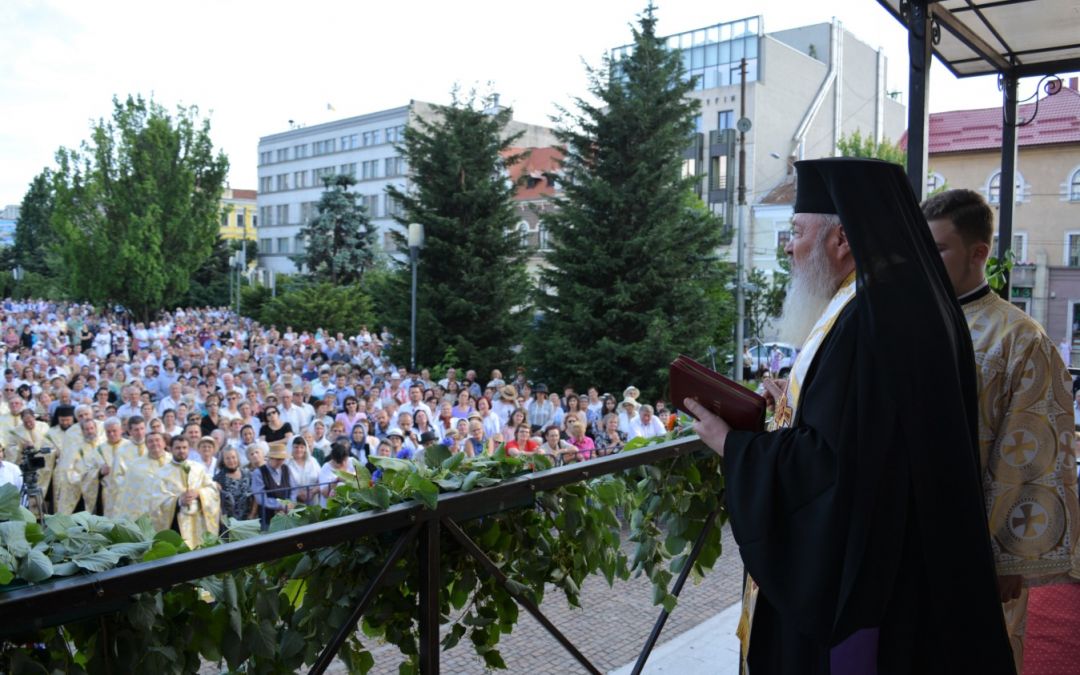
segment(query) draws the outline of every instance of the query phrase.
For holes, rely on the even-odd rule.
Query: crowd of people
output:
[[[591,387],[582,393],[531,382],[521,368],[509,378],[496,369],[482,382],[475,371],[450,368],[436,380],[427,369],[412,371],[394,365],[383,352],[387,338],[358,325],[357,335],[279,331],[221,309],[179,309],[148,323],[134,322],[123,312],[99,311],[87,305],[6,300],[2,307],[3,395],[0,399],[0,434],[4,451],[0,482],[21,485],[32,474],[40,495],[31,495],[32,506],[46,513],[98,512],[111,517],[148,515],[158,529],[177,528],[192,548],[200,543],[205,532],[217,533],[226,518],[260,518],[266,527],[273,515],[299,504],[326,503],[340,472],[354,473],[362,465],[378,475],[369,458],[379,455],[419,461],[426,447],[440,443],[452,453],[490,454],[502,446],[508,454],[545,453],[558,464],[585,461],[619,451],[630,438],[663,435],[672,415],[663,401],[646,404],[632,385],[616,396]]]

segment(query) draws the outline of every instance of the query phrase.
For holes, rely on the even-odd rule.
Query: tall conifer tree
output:
[[[513,200],[514,186],[508,178],[508,168],[521,158],[510,153],[516,137],[503,134],[513,112],[508,108],[486,113],[474,94],[462,101],[455,93],[451,106],[436,106],[433,119],[419,118],[405,130],[403,152],[409,168],[411,187],[408,193],[391,187],[387,193],[402,205],[402,215],[396,218],[403,229],[411,222],[424,225],[425,241],[418,268],[418,307],[417,360],[420,365],[437,364],[451,347],[462,365],[484,369],[510,364],[514,346],[521,344],[527,321],[528,283],[523,242],[515,230],[518,219]],[[383,318],[401,341],[391,350],[397,362],[408,363],[410,267],[407,258],[390,278],[389,286],[376,294]]]
[[[633,31],[633,53],[615,62],[606,59],[602,71],[590,71],[591,89],[599,104],[577,99],[575,112],[564,112],[559,138],[565,147],[562,181],[563,190],[556,213],[545,217],[552,249],[541,277],[546,288],[537,296],[544,318],[529,343],[532,366],[556,385],[597,385],[609,391],[620,391],[631,382],[651,394],[662,392],[667,365],[680,351],[700,357],[715,337],[722,313],[728,311],[716,299],[726,297],[716,256],[721,234],[720,223],[693,193],[694,178],[683,177],[683,153],[690,143],[699,102],[686,96],[694,89],[677,52],[669,51],[657,33],[654,6],[648,6]]]

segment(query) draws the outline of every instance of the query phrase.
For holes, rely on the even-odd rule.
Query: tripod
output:
[[[36,451],[28,452],[24,450],[20,468],[22,472],[22,485],[20,489],[20,505],[32,512],[39,523],[43,523],[43,508],[44,496],[38,482],[38,470],[44,466],[44,459]],[[42,454],[49,452],[46,448]]]

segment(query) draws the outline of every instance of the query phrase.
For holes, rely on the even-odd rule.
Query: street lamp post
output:
[[[416,335],[417,313],[417,270],[419,253],[424,244],[424,226],[419,223],[411,223],[408,228],[408,243],[412,274],[411,297],[411,334],[410,338],[411,346],[411,366],[412,372],[416,372]]]

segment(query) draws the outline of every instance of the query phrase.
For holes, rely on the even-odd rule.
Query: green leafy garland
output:
[[[131,672],[194,673],[204,659],[251,673],[291,673],[312,662],[358,603],[368,581],[376,576],[398,535],[389,533],[287,557],[139,596],[121,611],[24,635],[0,645],[0,669],[11,673],[53,671],[76,673]],[[720,458],[712,453],[699,453],[538,493],[534,503],[458,524],[506,574],[512,591],[540,603],[548,583],[562,590],[570,604],[579,607],[579,589],[587,576],[601,573],[608,582],[643,573],[654,583],[654,603],[672,610],[671,579],[686,565],[691,547],[710,514],[719,509],[723,483]],[[18,504],[18,493],[2,487],[0,497],[0,584],[32,582],[164,557],[188,550],[174,531],[154,533],[147,522],[114,521],[86,514],[46,517],[44,529]],[[375,482],[363,467],[356,476],[346,474],[324,509],[314,505],[274,519],[270,529],[278,531],[416,499],[433,509],[441,492],[466,491],[497,484],[521,473],[551,468],[546,456],[511,457],[501,449],[492,456],[469,458],[435,446],[420,464],[389,458],[374,458],[383,475]],[[441,619],[450,629],[441,643],[446,650],[466,638],[489,668],[506,668],[497,643],[517,622],[520,607],[511,595],[449,536],[442,544]],[[361,631],[349,637],[338,656],[352,672],[366,673],[374,663],[361,638],[383,640],[397,646],[405,657],[400,673],[418,672],[418,629],[416,621],[419,575],[408,550],[394,567],[361,621]],[[703,576],[720,556],[720,521],[710,529],[692,572]],[[630,539],[638,544],[631,559],[622,552],[618,509],[630,516]],[[258,521],[230,521],[230,539],[258,536]],[[680,436],[675,435],[629,442],[624,453]],[[206,545],[219,544],[217,537],[208,537]]]

